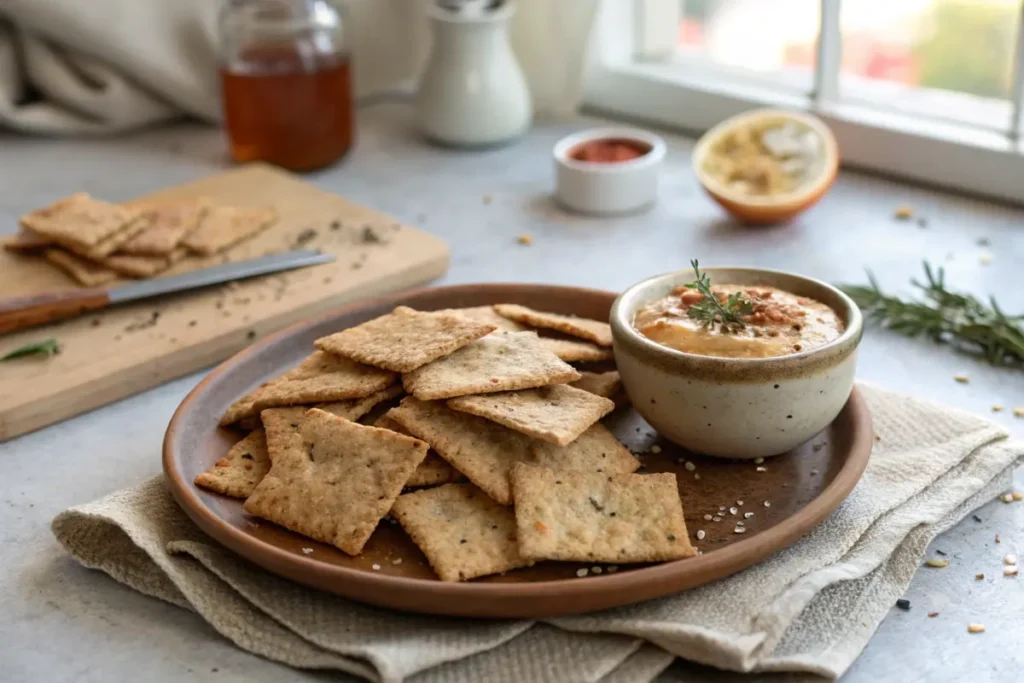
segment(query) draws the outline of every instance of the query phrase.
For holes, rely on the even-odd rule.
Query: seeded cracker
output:
[[[622,388],[620,376],[618,371],[610,371],[601,373],[589,372],[584,371],[580,380],[573,382],[570,386],[607,398],[612,398],[620,392]]]
[[[117,279],[117,273],[97,263],[85,259],[64,250],[55,248],[44,250],[43,255],[46,260],[60,268],[80,284],[89,287],[95,287],[103,285]]]
[[[394,382],[395,374],[325,353],[317,352],[302,364],[307,368],[305,372],[281,381],[272,383],[254,392],[252,399],[253,410],[257,412],[270,407],[339,401],[367,397],[385,389]]]
[[[521,323],[536,327],[555,330],[573,336],[588,340],[604,347],[612,347],[612,338],[610,325],[606,322],[537,311],[524,306],[512,304],[496,304],[493,309],[501,315]]]
[[[478,322],[494,325],[497,331],[510,331],[514,332],[523,331],[527,331],[531,328],[504,317],[498,314],[491,305],[484,306],[455,309],[446,309],[446,312],[453,312]]]
[[[37,251],[55,244],[53,240],[23,228],[19,233],[2,238],[3,247],[8,251],[19,252],[26,252]]]
[[[612,474],[628,474],[636,471],[642,464],[616,438],[601,422],[597,422],[566,447],[535,440],[530,447],[532,463],[554,470],[570,470]]]
[[[223,458],[219,460],[209,469],[196,477],[195,484],[206,489],[232,497],[243,499],[248,498],[258,483],[264,478],[270,467],[270,460],[268,455],[266,433],[263,428],[258,428],[234,445]]]
[[[428,443],[439,455],[497,502],[507,506],[512,500],[508,476],[511,465],[516,462],[529,460],[530,438],[485,419],[451,410],[442,404],[424,402],[412,397],[406,397],[398,407],[386,413],[414,436]]]
[[[380,520],[387,514],[398,497],[406,480],[427,454],[427,443],[389,431],[355,423],[312,408],[298,429],[298,439],[292,439],[284,450],[274,454],[270,471],[243,505],[245,510],[309,537],[332,544],[351,555],[359,554]]]
[[[515,511],[520,552],[527,559],[617,563],[662,561],[694,556],[697,552],[690,545],[674,473],[644,475],[630,474],[610,475],[580,472],[558,472],[542,467],[518,463],[513,467],[511,478],[516,504]]]
[[[452,398],[447,403],[450,408],[486,418],[529,436],[562,446],[570,443],[591,426],[615,408],[614,402],[586,391],[565,385],[557,385],[519,391]]]
[[[502,572],[532,564],[519,555],[516,539],[515,517],[510,509],[496,503],[472,484],[449,484],[400,496],[392,508],[392,513],[427,558],[431,566],[442,581],[460,581]]]
[[[611,349],[600,347],[590,342],[549,338],[541,338],[542,344],[562,360],[566,362],[597,362],[610,360],[614,357]]]
[[[184,237],[181,243],[192,251],[202,255],[210,255],[224,250],[256,234],[270,226],[277,218],[277,211],[271,207],[262,207],[258,208],[215,206],[208,209],[197,228]]]
[[[132,255],[159,256],[170,254],[186,236],[196,229],[210,205],[209,200],[201,198],[161,203],[157,205],[141,207],[145,212],[146,227],[138,234],[120,247],[118,251]]]
[[[102,264],[122,275],[142,278],[151,277],[160,273],[187,256],[189,252],[185,247],[173,249],[168,255],[158,256],[147,256],[116,253],[103,259]]]
[[[145,227],[145,222],[141,220],[142,212],[137,209],[96,200],[85,193],[80,193],[61,199],[51,205],[22,216],[19,222],[21,227],[48,238],[80,255],[97,260],[110,254]]]
[[[315,344],[317,348],[367,364],[399,372],[409,372],[441,357],[449,354],[496,329],[495,325],[474,321],[452,311],[421,312],[400,305],[389,314],[317,340]]]
[[[450,482],[464,480],[464,476],[453,468],[432,449],[405,483],[406,488],[416,487],[433,486]],[[379,428],[391,430],[403,434],[410,435],[403,427],[385,414],[380,416],[373,425]]]
[[[402,376],[403,383],[407,391],[423,401],[467,395],[524,389],[570,382],[580,378],[579,373],[542,346],[537,336],[531,332],[502,332],[483,337],[447,356]]]

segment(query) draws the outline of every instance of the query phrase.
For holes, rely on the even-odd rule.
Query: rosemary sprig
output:
[[[50,356],[59,353],[59,346],[56,338],[51,337],[40,342],[30,343],[16,349],[0,357],[0,361],[5,361],[32,355],[43,354]]]
[[[701,300],[692,304],[688,310],[689,317],[700,322],[706,327],[712,327],[716,322],[722,326],[723,331],[731,331],[745,327],[741,316],[749,315],[753,310],[752,304],[739,291],[728,295],[724,303],[712,292],[710,280],[707,275],[699,270],[699,264],[697,259],[692,259],[691,264],[695,273],[696,280],[685,286],[691,289],[695,289],[704,296]]]
[[[911,284],[922,292],[923,300],[903,300],[898,297],[884,294],[872,274],[868,272],[869,286],[846,285],[841,287],[858,305],[867,317],[894,331],[910,337],[925,335],[940,343],[947,343],[964,352],[981,355],[991,364],[999,366],[1018,366],[1024,362],[1024,315],[1009,316],[1002,311],[994,297],[990,297],[987,304],[970,295],[951,292],[946,287],[944,270],[940,267],[934,270],[927,260],[924,264],[925,283],[912,279]]]

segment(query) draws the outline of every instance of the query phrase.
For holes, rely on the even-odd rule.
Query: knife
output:
[[[124,303],[256,276],[330,262],[334,260],[334,256],[313,250],[295,250],[244,261],[223,264],[178,275],[137,282],[114,288],[95,288],[50,292],[0,300],[0,334],[35,326]]]

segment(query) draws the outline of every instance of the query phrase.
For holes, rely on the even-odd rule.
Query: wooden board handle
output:
[[[61,319],[77,316],[87,311],[105,308],[110,302],[108,292],[100,288],[52,292],[0,300],[0,334],[35,326]]]

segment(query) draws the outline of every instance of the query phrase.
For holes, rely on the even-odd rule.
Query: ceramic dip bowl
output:
[[[805,351],[769,358],[735,358],[706,356],[678,351],[650,340],[634,328],[634,315],[646,304],[671,294],[674,288],[694,280],[692,269],[655,276],[630,287],[614,303],[610,317],[616,362],[624,386],[636,410],[665,438],[696,453],[744,460],[780,454],[797,447],[825,428],[845,405],[853,388],[856,352],[863,332],[862,315],[855,303],[838,289],[818,280],[783,272],[750,268],[706,268],[712,282],[756,286],[770,286],[823,303],[834,309],[845,329],[835,340]]]

